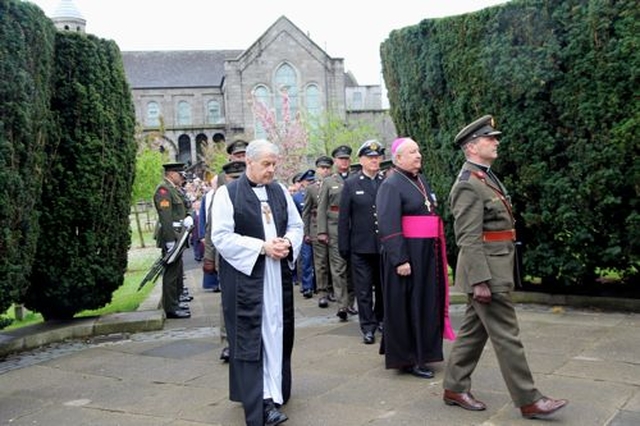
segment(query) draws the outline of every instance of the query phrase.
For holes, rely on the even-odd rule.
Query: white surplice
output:
[[[263,342],[263,381],[264,399],[272,398],[275,403],[282,404],[283,400],[281,385],[282,381],[283,316],[281,276],[281,262],[266,256],[265,263],[261,335]],[[260,254],[264,240],[235,233],[234,209],[226,186],[221,186],[215,193],[212,208],[212,222],[211,233],[212,241],[221,256],[234,268],[249,277]],[[281,184],[287,203],[288,222],[285,237],[292,243],[293,261],[289,261],[289,266],[293,268],[298,257],[303,239],[303,223],[291,196]],[[278,236],[273,216],[262,213],[265,240],[270,240]],[[261,202],[261,208],[267,205],[267,192],[265,187],[252,187],[253,192]]]

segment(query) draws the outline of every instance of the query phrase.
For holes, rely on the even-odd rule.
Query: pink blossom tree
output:
[[[256,97],[255,93],[251,93],[250,104],[254,115],[267,134],[267,139],[279,147],[281,156],[276,174],[277,178],[284,183],[292,176],[307,167],[306,154],[308,139],[308,133],[300,112],[296,112],[293,118],[291,112],[291,101],[287,91],[284,87],[280,92],[282,103],[282,116],[279,121],[275,110]]]

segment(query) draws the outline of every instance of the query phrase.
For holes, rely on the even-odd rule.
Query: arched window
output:
[[[154,101],[147,102],[146,117],[145,124],[149,127],[156,127],[160,126],[160,107],[158,103]]]
[[[207,124],[217,124],[221,122],[221,110],[220,103],[214,100],[210,100],[207,104]]]
[[[320,90],[316,84],[311,84],[307,86],[305,93],[305,104],[307,113],[311,116],[317,116],[321,113],[322,107],[321,109]]]
[[[253,109],[258,110],[264,109],[267,111],[271,110],[272,105],[271,101],[271,97],[268,89],[264,86],[258,86],[253,90],[254,98],[254,102],[262,105],[255,105]],[[267,132],[262,122],[258,116],[254,113],[254,131],[256,139],[264,139],[268,137]]]
[[[293,67],[285,63],[278,68],[275,75],[275,87],[278,93],[275,100],[276,106],[276,117],[278,121],[283,121],[283,108],[284,98],[281,93],[283,90],[288,98],[289,108],[289,117],[294,118],[298,110],[298,99],[297,76]]]
[[[186,164],[191,164],[191,140],[189,136],[183,133],[178,139],[178,156],[177,160]]]
[[[178,103],[177,120],[177,125],[191,125],[191,107],[189,103],[185,101],[181,101]]]

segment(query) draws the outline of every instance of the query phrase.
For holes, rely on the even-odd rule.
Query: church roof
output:
[[[51,17],[52,18],[71,18],[84,20],[84,18],[72,0],[61,0]]]
[[[239,50],[183,50],[179,51],[123,51],[122,55],[125,72],[131,89],[159,88],[212,87],[220,87],[225,76],[224,65],[225,60],[237,58],[243,51]]]

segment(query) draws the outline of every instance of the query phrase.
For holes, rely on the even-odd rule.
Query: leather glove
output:
[[[183,226],[187,228],[189,228],[193,226],[194,222],[192,217],[190,216],[186,216],[183,220]]]
[[[174,247],[176,243],[173,241],[174,242],[169,242],[165,243],[165,248],[166,246],[167,251],[171,251]]]

